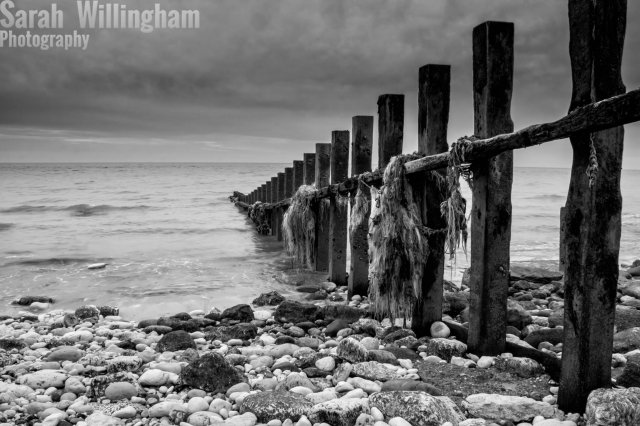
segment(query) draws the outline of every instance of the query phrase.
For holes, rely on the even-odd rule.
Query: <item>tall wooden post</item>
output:
[[[286,168],[285,169],[285,192],[284,199],[286,199],[290,198],[293,194],[294,189],[293,174],[293,169],[292,167],[288,167]]]
[[[353,231],[350,241],[351,258],[348,282],[348,297],[355,295],[368,295],[368,221],[369,215],[367,214],[361,225]],[[372,166],[373,116],[354,116],[352,120],[351,172],[352,176],[371,171]],[[369,188],[363,185],[362,192],[370,200],[370,193]]]
[[[622,126],[591,134],[577,134],[571,137],[573,156],[571,178],[565,210],[565,246],[566,250],[564,340],[560,388],[558,396],[559,408],[567,412],[583,413],[589,392],[595,389],[610,386],[612,346],[617,286],[622,201],[620,189],[624,132]],[[594,2],[583,0],[569,0],[570,48],[573,82],[573,90],[570,110],[625,92],[621,76],[621,64],[626,25],[627,0],[601,0]],[[598,167],[597,175],[591,181],[587,175],[590,165],[591,145],[594,149]]]
[[[385,168],[392,157],[402,153],[403,143],[404,107],[404,95],[400,94],[385,94],[378,97],[378,129],[379,133],[378,148],[378,168]]]
[[[294,160],[293,163],[293,167],[294,175],[293,179],[294,185],[293,193],[295,194],[299,187],[303,185],[304,175],[304,162],[300,160]]]
[[[450,99],[450,66],[429,64],[420,68],[419,73],[418,116],[418,152],[427,155],[432,155],[448,151],[447,133]],[[428,241],[429,251],[423,274],[422,285],[422,298],[418,300],[414,308],[412,322],[412,329],[419,336],[428,335],[433,322],[442,320],[442,312],[445,247],[445,233],[433,233],[427,237]],[[415,201],[420,207],[423,224],[431,230],[445,230],[448,224],[441,213],[440,206],[446,197],[437,181],[428,173],[419,173],[411,177]],[[444,179],[447,171],[437,171]]]
[[[473,166],[473,195],[471,221],[470,323],[468,344],[469,352],[481,355],[492,355],[504,352],[505,344],[510,258],[511,214],[511,193],[513,174],[513,152],[509,151]],[[500,22],[486,22],[474,28],[473,38],[474,135],[485,138],[513,131],[510,109],[512,91],[514,54],[514,27],[512,23]]]
[[[341,200],[336,196],[331,196],[330,201],[329,249],[329,280],[340,286],[347,284],[346,267],[347,248],[348,216],[348,204],[345,200]],[[332,138],[330,160],[330,179],[332,184],[340,183],[348,178],[349,151],[349,131],[332,131]]]
[[[278,202],[278,180],[277,176],[271,178],[271,204]],[[277,213],[277,209],[273,208],[270,210],[271,214],[270,217],[271,235],[276,237],[277,233],[277,218],[278,214]]]
[[[267,183],[267,201],[268,203],[272,203],[274,198],[274,194],[273,196],[275,190],[273,186],[274,186],[274,180],[272,177]]]
[[[277,195],[277,203],[285,199],[286,189],[286,172],[281,172],[277,174],[277,180],[278,184],[277,186],[278,190]],[[283,216],[283,209],[279,207],[276,212],[276,235],[278,242],[283,240],[282,228]]]
[[[261,185],[260,201],[264,203],[265,201],[266,203],[266,183]]]
[[[328,271],[329,265],[329,200],[323,199],[318,201],[316,216],[316,258],[315,267],[316,271]],[[320,143],[316,144],[315,165],[315,184],[317,189],[329,186],[330,170],[330,163],[331,143]]]
[[[305,153],[303,159],[304,157],[303,163],[304,161],[303,170],[303,180],[305,185],[313,185],[315,182],[315,171],[316,153]]]
[[[559,271],[564,273],[566,270],[566,246],[565,239],[566,229],[565,225],[566,211],[566,207],[561,207],[560,212],[560,225],[559,248]]]

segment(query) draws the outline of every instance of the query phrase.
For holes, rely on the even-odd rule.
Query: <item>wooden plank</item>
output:
[[[303,169],[303,179],[305,185],[313,185],[315,182],[315,164],[316,160],[315,157],[315,153],[305,153],[303,157],[304,166]]]
[[[317,204],[316,219],[316,256],[315,267],[316,271],[328,271],[329,265],[329,200],[322,200]],[[315,184],[317,188],[327,187],[330,183],[329,179],[330,175],[330,163],[331,143],[316,143],[315,164]]]
[[[378,149],[378,169],[384,169],[394,155],[402,154],[403,142],[404,108],[404,95],[400,94],[385,94],[378,97],[378,128],[379,134]]]
[[[304,162],[301,160],[294,160],[293,163],[294,176],[293,185],[294,185],[293,192],[295,194],[299,187],[303,185],[304,181]]]
[[[348,204],[345,200],[341,200],[336,197],[330,197],[329,225],[329,280],[340,286],[347,285],[346,267],[347,247],[348,217]],[[332,131],[332,138],[330,160],[330,179],[333,184],[339,183],[348,178],[349,150],[349,131]]]
[[[427,155],[448,152],[447,133],[450,99],[450,66],[429,64],[420,68],[419,73],[418,116],[418,152]],[[412,320],[412,330],[419,336],[429,335],[431,324],[442,319],[445,247],[446,234],[442,233],[433,233],[427,237],[429,252],[423,273],[422,286],[422,298],[418,300],[414,308]],[[411,175],[410,179],[416,202],[420,207],[424,226],[434,230],[444,230],[448,226],[441,212],[440,204],[447,198],[429,172],[422,172]],[[438,171],[444,179],[447,170]]]
[[[277,175],[277,200],[281,201],[285,199],[286,189],[286,172],[279,172]],[[282,228],[283,216],[283,207],[278,207],[275,215],[276,217],[276,235],[278,242],[283,240]]]
[[[494,355],[504,352],[505,344],[510,259],[511,215],[511,192],[513,176],[513,152],[509,151],[487,160],[473,163],[473,195],[471,218],[470,308],[469,351],[479,355]],[[512,23],[500,22],[486,22],[473,29],[473,44],[474,134],[484,138],[513,131],[510,109],[513,80],[513,56],[514,27]]]
[[[369,214],[367,214],[362,223],[351,235],[350,244],[350,271],[348,281],[348,297],[350,298],[354,295],[366,296],[368,293],[369,282],[368,277],[368,268],[369,264],[368,251],[368,224]],[[351,175],[356,176],[366,172],[370,172],[372,167],[373,131],[374,116],[353,116],[352,121],[351,169]],[[370,192],[366,185],[363,189],[363,194],[370,200]]]
[[[624,131],[622,126],[591,134],[577,134],[572,137],[573,159],[570,184],[565,209],[565,238],[566,254],[564,340],[560,386],[558,397],[559,408],[567,412],[584,412],[588,394],[595,389],[610,386],[615,307],[617,290],[622,198],[620,192]],[[570,48],[573,82],[571,110],[594,100],[598,101],[625,92],[621,74],[621,67],[626,21],[627,0],[615,0],[594,2],[569,0]],[[590,166],[591,142],[595,150],[598,168],[597,176],[591,182],[586,174]]]

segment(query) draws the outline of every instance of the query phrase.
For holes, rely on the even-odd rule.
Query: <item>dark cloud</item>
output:
[[[367,1],[319,0],[185,0],[178,2],[160,1],[164,7],[197,9],[202,13],[200,30],[158,31],[146,35],[134,30],[93,30],[88,51],[0,49],[0,152],[3,160],[93,160],[96,156],[109,160],[287,161],[313,148],[315,142],[329,140],[331,130],[349,128],[351,115],[375,114],[377,96],[382,93],[406,93],[406,151],[415,149],[417,137],[416,96],[418,67],[427,63],[447,63],[453,65],[450,139],[472,133],[471,58],[471,30],[485,20],[511,20],[516,26],[516,69],[512,110],[516,129],[537,122],[553,120],[566,113],[570,95],[567,2],[516,0],[371,0]],[[630,2],[623,75],[627,88],[638,88],[640,80],[637,52],[640,48],[640,3]],[[569,149],[558,144],[517,154],[517,165],[569,165]],[[626,164],[631,167],[640,160],[640,150],[630,142],[640,137],[638,124],[627,126]],[[67,30],[76,28],[74,1],[57,0],[64,10]],[[149,0],[126,1],[128,8],[147,8],[154,4]],[[23,0],[19,7],[39,7],[39,0]]]

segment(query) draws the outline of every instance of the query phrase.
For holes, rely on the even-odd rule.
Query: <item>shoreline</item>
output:
[[[513,354],[482,358],[466,352],[466,345],[454,336],[464,322],[469,293],[466,287],[447,286],[445,294],[445,322],[433,325],[430,337],[415,336],[411,330],[371,318],[367,299],[356,296],[346,304],[346,290],[328,282],[320,282],[327,297],[321,301],[284,299],[274,292],[262,295],[251,305],[237,305],[226,310],[196,311],[142,321],[127,321],[115,308],[83,306],[72,312],[57,309],[36,315],[3,316],[0,325],[0,424],[84,425],[270,425],[354,425],[399,426],[428,424],[461,426],[503,424],[543,426],[589,424],[594,414],[604,412],[614,420],[622,405],[640,417],[640,408],[625,405],[625,396],[640,393],[637,371],[640,366],[640,280],[626,279],[621,272],[612,371],[619,387],[591,397],[585,416],[558,411],[556,403],[557,385],[545,363]],[[561,336],[563,295],[560,274],[540,269],[519,269],[512,278],[509,300],[508,341],[557,358],[562,350]],[[607,398],[616,398],[620,405],[609,404]]]

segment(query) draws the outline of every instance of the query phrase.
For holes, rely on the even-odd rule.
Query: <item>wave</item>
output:
[[[74,216],[89,216],[105,214],[111,211],[142,210],[151,209],[152,207],[145,205],[119,206],[105,205],[75,204],[71,206],[65,207],[38,205],[22,205],[0,210],[0,213],[34,213],[54,211],[69,211]]]
[[[14,224],[8,223],[0,223],[0,231],[8,230],[14,226]]]
[[[56,265],[63,266],[75,264],[108,263],[111,259],[105,259],[65,257],[55,257],[52,258],[28,259],[6,263],[4,266],[54,266]]]
[[[161,234],[168,235],[175,234],[194,235],[198,235],[222,233],[246,233],[255,232],[250,228],[232,228],[228,227],[218,228],[184,228],[162,227],[156,227],[152,228],[136,228],[118,229],[110,230],[109,233],[114,234],[152,234],[157,235]]]
[[[566,195],[553,194],[538,194],[540,195],[529,196],[531,197],[526,197],[523,199],[534,200],[557,201],[565,200],[566,199]]]

